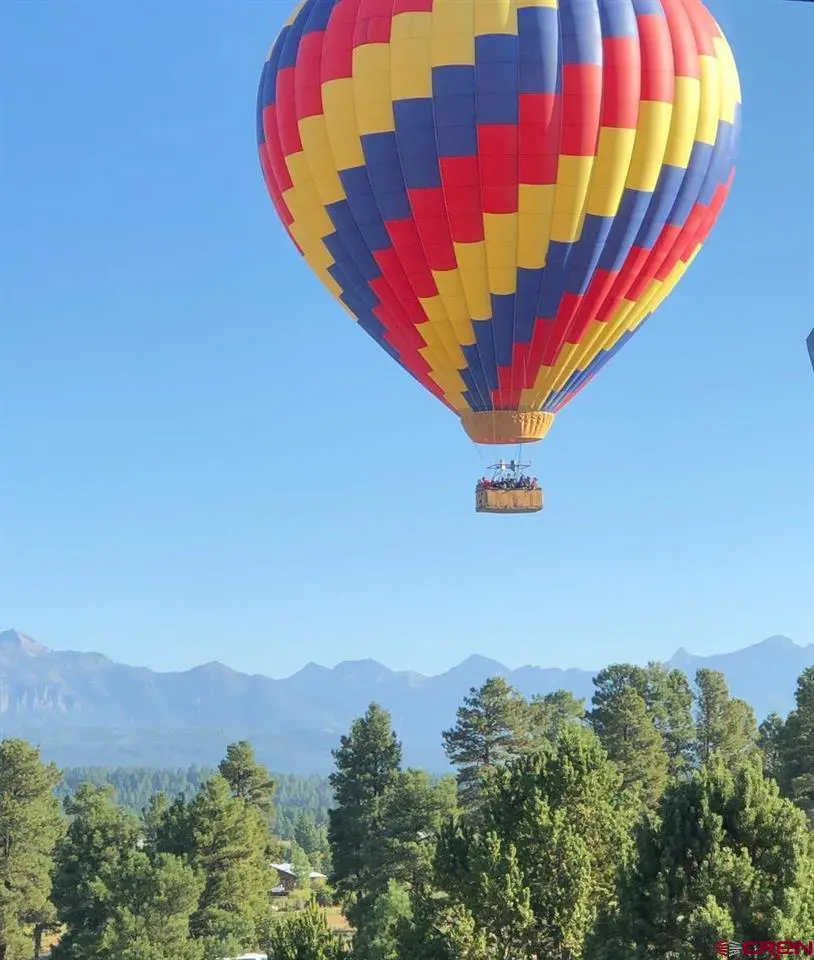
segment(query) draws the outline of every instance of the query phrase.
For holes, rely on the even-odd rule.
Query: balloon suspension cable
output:
[[[519,457],[517,461],[513,459],[508,461],[502,459],[493,464],[489,465],[488,469],[493,470],[493,478],[506,478],[511,477],[517,479],[521,479],[524,475],[523,470],[531,466],[531,462],[521,462]]]

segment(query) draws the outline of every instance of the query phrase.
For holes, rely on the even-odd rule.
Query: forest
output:
[[[153,795],[161,793],[170,797],[194,795],[218,770],[194,765],[186,768],[168,769],[140,767],[73,767],[63,769],[61,781],[55,792],[61,801],[73,793],[81,784],[110,785],[119,804],[138,813],[142,811]],[[316,775],[306,776],[272,772],[270,776],[275,785],[272,824],[273,833],[284,839],[294,840],[298,822],[300,830],[304,829],[303,822],[323,829],[327,825],[328,811],[332,801],[332,790],[328,778]]]
[[[25,740],[0,740],[0,960],[208,960],[221,960],[253,949],[277,960],[675,960],[723,955],[812,955],[814,933],[814,667],[798,678],[794,708],[785,718],[773,714],[759,725],[750,704],[731,696],[723,674],[702,668],[691,681],[680,671],[653,662],[644,667],[618,663],[598,672],[588,704],[563,691],[526,699],[498,676],[469,691],[451,728],[439,734],[454,773],[440,778],[403,766],[398,735],[387,712],[374,702],[337,743],[330,780],[276,777],[256,761],[250,742],[231,743],[216,771],[59,771]],[[282,897],[275,863],[291,862],[297,886]]]

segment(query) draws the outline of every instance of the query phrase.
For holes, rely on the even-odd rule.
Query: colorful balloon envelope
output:
[[[539,441],[561,410],[625,344],[672,290],[705,241],[732,187],[742,99],[735,61],[722,31],[700,0],[305,0],[282,29],[262,69],[256,118],[260,160],[272,201],[291,238],[319,278],[382,349],[460,418],[467,433],[477,444]]]

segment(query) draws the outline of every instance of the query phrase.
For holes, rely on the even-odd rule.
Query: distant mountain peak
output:
[[[0,647],[18,650],[27,656],[34,657],[46,655],[52,652],[47,648],[20,631],[12,629],[0,632]]]
[[[734,651],[730,654],[698,655],[691,653],[681,645],[667,663],[679,667],[689,661],[716,660],[723,656],[739,654],[769,652],[785,652],[800,651],[810,648],[810,644],[806,647],[800,645],[784,635],[777,634]]]
[[[352,667],[354,668],[362,666],[373,667],[378,668],[384,666],[378,661],[369,657],[367,658],[361,658],[353,660],[345,660],[341,661],[336,665],[336,669],[344,667]]]
[[[456,667],[452,669],[458,670],[462,668],[484,670],[495,670],[499,672],[506,672],[508,668],[503,664],[491,658],[478,654],[472,654],[464,660]]]
[[[339,679],[375,679],[384,676],[393,676],[393,672],[377,660],[370,658],[340,661],[333,669],[333,674]]]
[[[330,672],[328,668],[313,661],[309,661],[301,668],[292,675],[292,677],[315,676],[319,675],[320,676]]]
[[[766,648],[789,649],[800,649],[799,645],[789,638],[784,635],[773,635],[755,645]]]
[[[192,673],[197,672],[218,675],[230,675],[237,672],[222,662],[213,660],[191,668],[189,672]]]

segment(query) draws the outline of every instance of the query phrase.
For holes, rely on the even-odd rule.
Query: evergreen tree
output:
[[[814,666],[805,669],[798,679],[795,695],[795,707],[788,716],[779,746],[781,756],[782,782],[786,793],[814,820]]]
[[[333,871],[353,929],[353,960],[498,960],[555,957],[559,960],[675,960],[711,954],[714,941],[805,939],[814,927],[814,836],[805,813],[814,818],[814,667],[799,677],[795,707],[785,723],[773,714],[758,729],[748,704],[731,696],[721,673],[699,670],[694,772],[687,767],[696,730],[687,730],[693,695],[678,672],[654,663],[643,668],[620,664],[598,674],[591,712],[563,690],[527,701],[499,677],[470,692],[443,742],[460,775],[436,779],[419,770],[401,770],[401,748],[387,712],[373,703],[335,750],[336,769],[328,783],[336,796],[326,831],[325,780],[279,777],[288,805],[276,812],[287,833],[286,856],[306,887],[311,867],[321,870],[328,846],[337,863]],[[276,882],[267,853],[283,842],[269,836],[275,782],[245,741],[230,745],[217,773],[86,768],[95,784],[115,780],[119,806],[108,789],[71,782],[64,821],[54,797],[67,789],[24,741],[0,741],[0,960],[30,960],[43,929],[56,920],[65,928],[52,960],[213,960],[262,946],[274,960],[337,960],[350,954],[315,906],[282,921],[269,910],[268,891]],[[313,896],[327,903],[318,883]],[[132,812],[139,797],[141,817]]]
[[[665,792],[659,818],[643,822],[638,839],[638,858],[622,875],[618,909],[607,910],[588,946],[589,955],[611,960],[681,960],[688,956],[703,956],[716,939],[769,941],[808,934],[814,923],[814,865],[811,834],[803,814],[779,795],[777,784],[763,777],[759,755],[749,758],[733,771],[718,753],[688,781],[676,783]]]
[[[495,951],[490,945],[486,931],[479,928],[470,911],[458,901],[441,894],[423,891],[411,898],[411,916],[399,923],[397,930],[399,957],[403,960],[484,960],[496,960]]]
[[[630,852],[631,804],[621,785],[621,777],[592,732],[576,726],[565,728],[554,745],[543,745],[537,752],[518,759],[497,774],[485,792],[479,820],[447,824],[442,833],[436,860],[437,880],[442,890],[474,918],[475,928],[485,934],[491,949],[512,949],[514,953],[495,952],[495,956],[555,956],[564,960],[582,960],[582,944],[602,906],[614,901],[616,873]]]
[[[757,747],[758,733],[756,720],[752,708],[743,701],[730,697],[727,683],[723,673],[703,668],[696,672],[696,685],[698,689],[697,711],[697,758],[699,763],[705,763],[715,751],[730,765],[734,766],[742,762]]]
[[[228,783],[234,796],[243,800],[250,806],[260,811],[268,821],[273,814],[273,801],[276,785],[265,766],[256,760],[253,748],[249,741],[244,740],[227,745],[226,756],[219,765],[219,773]]]
[[[34,953],[38,936],[49,924],[53,917],[49,902],[54,848],[64,829],[58,802],[53,792],[59,781],[59,774],[54,764],[44,765],[38,750],[23,740],[7,739],[0,742],[0,960],[29,960]]]
[[[273,802],[276,790],[276,783],[265,766],[256,760],[253,746],[246,740],[228,744],[225,758],[221,762],[218,769],[220,774],[228,783],[234,796],[242,801],[261,815],[266,828],[265,856],[270,862],[280,856],[281,844],[272,836],[272,825],[276,817],[276,813]]]
[[[307,854],[298,844],[294,843],[291,852],[291,865],[297,880],[297,887],[302,890],[306,890],[310,889],[310,875],[312,871],[312,866]]]
[[[481,831],[465,827],[456,834],[447,835],[441,848],[441,857],[462,857],[466,865],[464,874],[458,877],[464,893],[462,905],[474,918],[478,928],[483,932],[487,955],[499,957],[534,956],[538,943],[536,921],[528,879],[513,842],[493,830]],[[456,872],[447,865],[441,867],[441,876],[450,881]]]
[[[294,832],[294,838],[297,843],[309,857],[317,853],[321,848],[321,836],[314,819],[313,814],[308,811],[300,810],[295,821]]]
[[[357,909],[364,910],[364,901],[370,895],[373,880],[366,856],[369,838],[384,835],[386,827],[382,819],[381,797],[396,778],[401,765],[401,746],[391,726],[390,714],[373,702],[363,717],[355,719],[349,734],[342,736],[339,747],[333,752],[336,768],[330,779],[335,795],[335,807],[329,811],[329,837],[333,867],[332,882],[345,904],[348,917],[355,923],[359,917]]]
[[[659,799],[667,782],[669,771],[669,761],[664,745],[664,739],[657,729],[640,694],[632,687],[627,687],[604,708],[603,723],[603,745],[609,756],[618,766],[622,776],[622,787],[638,795],[646,805],[652,805]]]
[[[585,713],[585,701],[564,690],[559,690],[543,695],[533,695],[528,702],[527,712],[530,738],[532,745],[538,745],[542,742],[556,740],[565,725],[583,720]]]
[[[399,952],[399,930],[405,923],[410,921],[412,915],[409,891],[403,884],[390,879],[385,887],[374,899],[369,910],[363,915],[354,937],[354,957],[360,960],[401,960]]]
[[[188,806],[189,828],[192,839],[191,862],[202,878],[203,891],[190,923],[192,935],[203,942],[206,956],[214,951],[220,956],[237,953],[256,942],[258,925],[267,913],[268,893],[274,884],[273,871],[265,857],[267,829],[263,812],[246,797],[234,795],[224,777],[217,775],[208,781]]]
[[[99,940],[97,956],[100,960],[204,960],[203,944],[190,938],[190,915],[196,906],[200,892],[200,883],[192,868],[178,857],[162,854],[152,862],[144,852],[137,851],[122,860],[122,870],[116,882],[110,912]]]
[[[313,904],[304,910],[293,915],[270,923],[261,940],[262,948],[272,960],[347,960],[347,955],[340,940],[330,929],[324,912]]]
[[[407,889],[423,887],[430,883],[436,842],[443,825],[454,813],[456,804],[455,781],[451,778],[444,778],[433,785],[427,772],[410,769],[398,772],[378,801],[380,822],[385,826],[381,833],[368,835],[363,852],[369,871],[368,892],[377,895],[387,890],[389,881],[397,881]]]
[[[65,803],[65,810],[70,820],[67,834],[57,847],[53,889],[53,897],[59,920],[65,929],[58,945],[52,952],[54,960],[82,960],[99,956],[107,922],[114,912],[118,901],[117,884],[124,871],[122,862],[135,855],[139,838],[139,823],[133,812],[125,812],[114,803],[112,787],[83,784]]]
[[[668,771],[671,776],[681,775],[689,769],[693,757],[694,731],[692,712],[693,695],[686,677],[680,670],[667,668],[659,663],[651,663],[645,668],[629,664],[614,664],[600,671],[594,679],[595,691],[592,700],[592,709],[586,717],[604,745],[608,739],[607,725],[615,725],[618,698],[631,690],[635,691],[645,703],[647,713],[660,737],[668,763]]]
[[[108,960],[111,956],[128,960],[200,960],[201,948],[190,942],[189,920],[197,901],[199,884],[192,870],[178,858],[166,854],[153,860],[141,849],[139,824],[135,815],[116,806],[112,799],[112,788],[83,785],[65,805],[70,821],[67,834],[58,846],[53,897],[64,933],[52,953],[53,960]]]
[[[182,793],[171,801],[162,792],[152,796],[142,814],[145,844],[149,849],[188,858],[192,856],[194,849],[194,840],[188,802]]]
[[[797,688],[794,693],[795,707],[788,716],[782,729],[776,721],[771,742],[777,755],[778,780],[785,796],[790,797],[814,822],[814,667],[807,667],[797,679]]]
[[[758,745],[762,758],[765,775],[774,779],[783,787],[785,783],[784,778],[785,746],[785,723],[779,715],[773,712],[760,724],[758,732]]]
[[[462,806],[470,807],[476,804],[482,788],[494,771],[510,759],[523,753],[529,746],[529,710],[525,699],[500,676],[487,680],[480,689],[472,688],[458,711],[454,727],[442,733],[442,737],[446,754],[451,764],[458,769],[459,801]]]
[[[455,781],[449,776],[433,784],[427,772],[416,770],[397,771],[381,795],[370,802],[371,821],[380,825],[378,829],[368,831],[364,838],[360,854],[365,866],[365,873],[356,890],[356,897],[345,913],[356,929],[354,944],[356,960],[380,960],[396,949],[396,927],[410,914],[404,904],[409,891],[424,888],[431,882],[433,858],[437,836],[443,823],[454,812],[456,795]]]
[[[656,728],[663,736],[671,776],[678,776],[689,773],[694,759],[695,728],[692,710],[694,697],[688,678],[682,670],[651,662],[646,666],[643,697]]]

